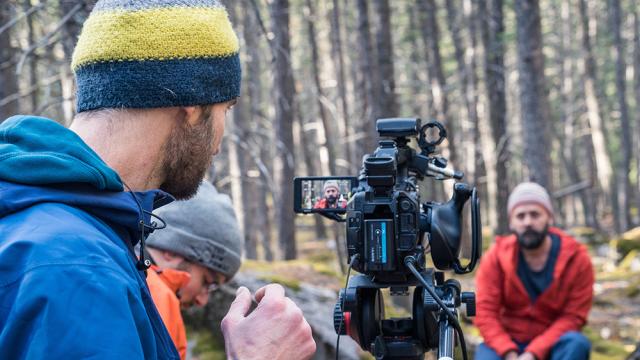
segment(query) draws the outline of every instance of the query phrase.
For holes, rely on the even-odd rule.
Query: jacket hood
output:
[[[150,211],[173,201],[173,197],[160,190],[133,193],[123,191],[123,184],[117,173],[106,165],[100,157],[73,132],[53,121],[45,118],[29,116],[15,116],[0,124],[0,217],[22,210],[37,204],[46,202],[61,203],[78,208],[98,218],[127,232],[133,244],[140,238],[139,221],[142,217],[147,225],[151,222]]]
[[[0,180],[29,185],[41,185],[75,183],[88,184],[98,190],[123,191],[123,184],[117,173],[106,165],[103,161],[77,134],[52,120],[41,117],[18,115],[10,118],[0,124]]]
[[[62,203],[82,210],[96,217],[109,224],[122,229],[128,234],[134,246],[140,236],[139,221],[143,217],[145,224],[150,224],[152,220],[149,214],[155,209],[174,201],[172,196],[160,190],[153,190],[142,192],[123,192],[97,191],[90,186],[83,184],[54,185],[46,187],[17,184],[0,180],[0,218],[41,203]]]

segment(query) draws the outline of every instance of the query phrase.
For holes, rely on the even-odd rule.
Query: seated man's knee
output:
[[[475,351],[474,358],[474,360],[500,360],[501,358],[492,348],[488,347],[485,343],[480,343],[477,347]]]
[[[561,336],[554,346],[552,352],[552,359],[587,359],[591,348],[591,342],[580,332],[574,331],[570,331]]]
[[[591,343],[590,342],[585,335],[580,332],[575,331],[571,331],[564,334],[560,339],[561,340],[565,339],[576,346],[587,351],[589,351],[591,347]]]

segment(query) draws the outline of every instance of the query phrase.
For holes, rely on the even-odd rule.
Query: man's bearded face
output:
[[[518,242],[523,249],[535,249],[539,247],[543,244],[544,240],[548,234],[548,228],[551,222],[551,217],[544,207],[535,203],[518,205],[510,214],[509,225],[510,229],[517,237]]]
[[[178,200],[190,198],[195,194],[205,174],[211,163],[214,152],[212,140],[215,134],[212,126],[211,112],[205,109],[197,125],[191,126],[185,121],[180,121],[173,129],[165,146],[165,154],[164,163],[165,179],[159,188],[172,195]]]
[[[326,197],[328,203],[331,204],[335,204],[338,198],[338,190],[332,187],[325,189],[325,199]]]

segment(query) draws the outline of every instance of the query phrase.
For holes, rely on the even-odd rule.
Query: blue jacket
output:
[[[141,211],[131,193],[123,191],[122,180],[75,133],[48,119],[26,116],[15,116],[0,124],[0,359],[180,359],[151,299],[143,274],[136,269],[133,248],[140,238],[139,221],[143,216],[147,224],[150,217]],[[158,190],[135,193],[142,208],[148,211],[172,201],[171,196]]]

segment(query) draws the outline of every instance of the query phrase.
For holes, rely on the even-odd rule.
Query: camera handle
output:
[[[482,248],[482,233],[480,215],[479,199],[477,195],[477,190],[474,186],[472,190],[471,199],[471,214],[472,222],[471,226],[472,246],[472,251],[471,258],[468,264],[463,267],[460,263],[459,259],[456,260],[453,265],[454,271],[458,274],[463,274],[472,272],[481,256]]]
[[[424,223],[422,227],[429,232],[432,258],[436,267],[442,270],[452,269],[458,274],[464,274],[473,271],[481,255],[481,234],[479,208],[479,202],[476,189],[464,183],[455,183],[453,197],[445,204],[429,203],[422,204],[426,215],[420,220]],[[471,258],[467,266],[461,266],[459,258],[462,229],[462,212],[464,205],[471,197],[472,235],[472,245]]]
[[[341,217],[338,213],[318,213],[322,216],[334,221],[339,222],[346,222],[346,218]]]

